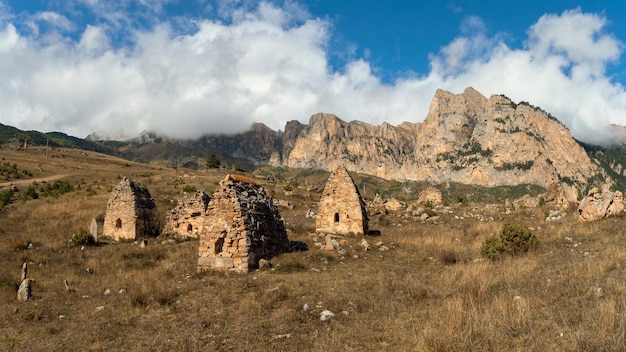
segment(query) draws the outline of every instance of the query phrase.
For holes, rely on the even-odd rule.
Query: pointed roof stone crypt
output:
[[[117,241],[122,240],[134,240],[144,237],[156,237],[159,233],[159,227],[158,216],[155,203],[147,188],[139,183],[125,177],[111,192],[107,205],[103,228],[103,235],[112,238]]]
[[[316,232],[338,234],[366,234],[368,230],[368,219],[364,204],[357,187],[343,164],[341,164],[336,170],[332,172],[324,188],[319,204],[319,208],[316,220]]]

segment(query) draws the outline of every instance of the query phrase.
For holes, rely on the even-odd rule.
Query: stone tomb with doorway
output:
[[[158,218],[154,201],[147,188],[137,182],[124,178],[112,191],[108,201],[103,228],[103,236],[110,237],[117,241],[122,240],[135,240],[142,237],[154,237],[158,235],[159,229],[159,225]]]
[[[316,232],[335,234],[366,234],[368,230],[368,219],[364,204],[357,187],[343,164],[336,169],[332,172],[324,188],[319,204],[319,208],[316,220]]]
[[[210,201],[210,196],[205,192],[200,190],[194,193],[185,195],[179,199],[176,207],[167,214],[163,234],[197,238],[205,223],[207,218],[208,205]]]
[[[209,270],[243,272],[258,268],[260,259],[269,259],[279,254],[291,251],[290,245],[284,224],[277,207],[273,203],[271,197],[266,193],[265,189],[249,178],[241,175],[230,174],[220,182],[209,203],[207,221],[200,234],[197,271]]]

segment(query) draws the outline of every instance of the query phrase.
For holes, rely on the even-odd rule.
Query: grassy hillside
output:
[[[3,161],[33,174],[21,180],[0,181],[0,191],[7,189],[7,182],[17,184],[17,192],[0,211],[0,339],[0,351],[16,350],[253,351],[489,351],[498,350],[623,351],[626,331],[626,255],[623,244],[624,217],[584,224],[576,222],[575,210],[558,222],[544,222],[545,208],[523,209],[507,214],[501,204],[468,203],[432,209],[439,219],[423,222],[403,212],[372,217],[370,227],[381,231],[381,237],[364,237],[374,247],[366,253],[360,245],[361,237],[346,237],[345,254],[315,248],[314,220],[303,216],[310,209],[315,210],[327,173],[300,170],[271,171],[276,175],[255,176],[274,196],[295,206],[280,208],[290,239],[305,241],[310,251],[286,254],[272,260],[275,267],[241,275],[195,272],[198,241],[170,243],[164,238],[150,239],[148,248],[105,240],[97,246],[69,246],[68,241],[95,218],[102,218],[110,190],[124,175],[147,185],[163,217],[187,184],[211,193],[226,170],[200,171],[164,169],[91,152],[57,149],[47,155],[42,148],[0,150]],[[485,239],[511,220],[533,228],[541,244],[533,251],[494,262],[481,258],[480,248]],[[34,301],[16,302],[16,291],[23,262],[29,263],[29,277],[34,278]],[[371,186],[383,191],[398,189],[410,199],[405,186],[356,175],[357,183],[365,185],[367,197],[373,197]],[[57,180],[73,185],[67,193],[22,197],[30,184],[38,191]],[[335,313],[334,319],[320,321],[320,312],[327,309]],[[379,240],[391,249],[381,252],[375,244]],[[62,280],[68,280],[72,291],[66,293]],[[286,186],[291,187],[293,194],[285,196]]]
[[[59,132],[44,133],[36,131],[26,131],[20,130],[11,126],[0,124],[0,146],[4,145],[23,146],[25,142],[29,145],[36,146],[43,146],[67,148],[74,148],[111,154],[115,154],[115,150],[100,142],[95,142],[75,137]]]

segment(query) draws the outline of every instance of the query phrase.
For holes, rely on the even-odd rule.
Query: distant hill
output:
[[[73,148],[99,152],[109,154],[115,154],[116,150],[113,146],[108,146],[106,142],[94,141],[90,141],[72,136],[59,132],[54,132],[44,133],[36,131],[24,131],[8,125],[0,124],[0,145],[12,144],[16,146],[23,147],[26,142],[27,145],[56,147],[65,148]]]

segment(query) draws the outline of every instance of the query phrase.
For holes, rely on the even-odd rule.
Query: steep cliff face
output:
[[[591,178],[605,182],[602,170],[590,160],[585,151],[573,138],[565,127],[545,112],[526,103],[516,104],[506,97],[495,95],[488,99],[472,88],[467,88],[463,93],[457,95],[441,90],[437,91],[424,122],[415,124],[407,123],[395,127],[388,124],[373,126],[359,121],[345,122],[331,114],[317,114],[311,117],[309,125],[302,128],[289,149],[282,148],[282,157],[271,160],[274,165],[285,165],[291,167],[310,167],[331,170],[343,163],[349,170],[370,174],[389,179],[428,181],[438,183],[449,181],[486,186],[515,185],[524,183],[537,184],[547,188],[556,182],[572,185],[586,185]]]
[[[413,154],[415,135],[409,131],[386,124],[379,126],[374,126],[358,121],[348,123],[331,114],[320,114],[312,115],[308,126],[304,128],[298,136],[290,153],[283,153],[282,164],[290,167],[309,168],[318,168],[331,170],[343,163],[350,165],[350,170],[370,174],[389,179],[397,178],[410,179],[404,172],[403,164],[414,164]]]
[[[428,115],[419,130],[417,138],[419,159],[425,161],[420,171],[428,179],[435,182],[449,181],[490,186],[532,183],[546,187],[555,182],[585,185],[590,177],[599,177],[601,170],[590,160],[585,151],[573,138],[565,127],[545,112],[526,103],[516,104],[506,97],[495,95],[486,99],[473,89],[468,87],[463,94],[455,95],[448,92],[437,91]]]

